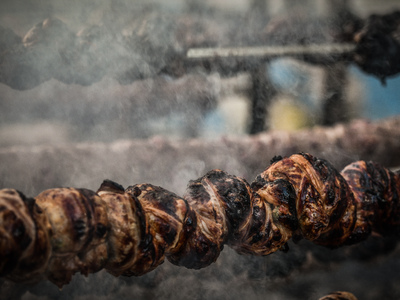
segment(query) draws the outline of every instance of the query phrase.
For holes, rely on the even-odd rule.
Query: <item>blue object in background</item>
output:
[[[365,73],[352,64],[349,68],[349,72],[357,78],[361,82],[364,94],[360,95],[363,107],[362,113],[361,111],[358,117],[374,120],[400,115],[400,76],[393,77],[386,80],[386,85],[383,85],[380,80],[376,77]],[[309,90],[305,87],[310,83],[305,72],[294,65],[278,59],[271,63],[268,70],[271,81],[278,89],[289,93],[296,97],[298,101],[302,102],[310,108],[315,105]]]
[[[386,86],[382,85],[381,81],[376,77],[366,74],[356,67],[352,66],[349,71],[356,76],[362,82],[364,91],[364,111],[362,117],[368,119],[375,120],[397,115],[400,115],[400,76],[386,79]]]

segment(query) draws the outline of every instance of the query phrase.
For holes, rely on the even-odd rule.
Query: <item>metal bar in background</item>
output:
[[[325,68],[326,75],[324,87],[324,92],[322,108],[322,114],[320,122],[321,125],[330,126],[334,125],[336,123],[349,121],[351,113],[349,110],[348,104],[346,100],[346,92],[345,92],[348,82],[347,65],[341,61],[337,63]]]
[[[270,82],[267,73],[267,63],[261,63],[259,67],[255,69],[250,71],[251,78],[252,82],[252,88],[250,92],[251,104],[251,116],[249,130],[249,134],[255,134],[268,129],[267,128],[266,121],[268,117],[268,109],[271,103],[272,98],[275,96],[276,92],[273,86]]]
[[[249,57],[249,56],[262,58],[267,57],[298,56],[296,55],[319,55],[323,56],[344,54],[354,52],[356,45],[349,43],[333,43],[329,44],[318,44],[300,45],[278,46],[268,46],[246,47],[209,48],[193,48],[188,50],[187,54],[187,58],[192,59],[204,59],[218,57]]]

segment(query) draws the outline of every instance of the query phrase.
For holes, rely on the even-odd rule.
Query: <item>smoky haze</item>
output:
[[[251,59],[208,62],[192,64],[184,59],[188,49],[199,47],[254,46],[267,44],[326,43],[347,37],[337,37],[346,22],[339,18],[320,18],[318,11],[335,7],[317,5],[317,12],[308,9],[314,6],[312,1],[285,6],[263,1],[237,1],[234,6],[221,1],[214,5],[191,0],[162,2],[128,1],[69,2],[55,1],[2,1],[0,47],[5,54],[0,74],[2,102],[0,115],[3,126],[1,145],[6,146],[31,143],[35,140],[45,143],[55,143],[75,141],[110,141],[123,138],[145,138],[156,134],[175,135],[186,137],[208,136],[202,132],[206,126],[215,132],[222,116],[213,114],[213,110],[221,105],[221,95],[226,86],[220,78],[233,77],[241,73],[258,68],[259,62]],[[236,119],[242,118],[250,106],[248,96],[251,87],[247,86],[242,90],[248,97],[239,98]],[[46,132],[47,139],[44,135],[37,136],[38,131]],[[325,60],[332,61],[332,57],[326,56]],[[227,122],[230,117],[226,117],[221,122]],[[287,12],[286,7],[296,8]],[[234,109],[230,109],[228,114],[232,115]],[[244,121],[242,127],[250,126]],[[235,84],[240,85],[240,77]]]
[[[246,46],[269,44],[332,42],[334,38],[328,29],[337,28],[336,23],[325,17],[330,6],[319,1],[280,1],[286,5],[271,1],[114,1],[9,0],[0,2],[1,43],[0,50],[18,49],[8,62],[2,61],[0,92],[0,150],[15,153],[10,159],[18,160],[18,155],[41,157],[31,165],[23,166],[30,171],[17,168],[2,170],[6,182],[13,178],[30,193],[37,193],[37,187],[56,182],[94,189],[98,188],[98,178],[119,179],[124,185],[133,184],[127,174],[146,180],[140,176],[143,171],[123,164],[127,158],[120,154],[135,156],[135,149],[126,154],[124,140],[151,138],[145,165],[150,171],[154,184],[171,183],[166,188],[182,195],[189,180],[197,178],[207,172],[204,158],[194,155],[176,159],[176,168],[166,170],[159,158],[151,157],[152,149],[163,148],[164,142],[160,135],[173,138],[213,137],[233,132],[217,126],[221,120],[215,112],[223,105],[221,98],[233,92],[242,96],[235,100],[239,105],[225,114],[236,123],[249,109],[249,76],[241,71],[253,68],[254,62],[250,61],[248,68],[237,61],[212,65],[181,66],[179,59],[192,47]],[[103,271],[86,277],[78,274],[61,290],[49,282],[27,285],[0,280],[0,299],[199,299],[316,299],[334,290],[352,291],[361,299],[400,299],[400,264],[397,246],[393,240],[372,238],[360,245],[333,250],[319,247],[305,241],[289,242],[289,253],[278,252],[266,257],[241,256],[227,246],[216,263],[207,268],[195,271],[177,267],[167,262],[149,274],[140,277],[116,278]],[[216,151],[209,156],[215,155],[215,166],[219,167],[218,156],[228,171],[240,176],[248,174],[236,159]],[[91,159],[99,142],[110,143],[115,155],[105,158],[108,168]],[[73,168],[80,163],[66,151],[54,151],[75,143],[83,158],[91,164],[85,168]],[[22,52],[29,58],[20,65],[27,74],[11,73]],[[362,16],[369,9],[349,0],[351,7]],[[54,168],[69,173],[52,178]],[[113,161],[123,169],[112,169]],[[55,152],[62,153],[56,157],[50,156]],[[288,6],[298,12],[287,11]],[[269,162],[260,162],[263,168]],[[230,86],[240,87],[239,92]],[[385,9],[391,9],[390,2]],[[344,1],[325,1],[331,3]]]

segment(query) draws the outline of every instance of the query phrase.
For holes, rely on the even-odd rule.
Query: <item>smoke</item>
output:
[[[210,117],[221,104],[219,98],[225,88],[223,76],[236,76],[236,72],[251,69],[256,62],[245,64],[239,60],[230,62],[189,66],[180,61],[188,49],[194,47],[211,47],[318,42],[332,42],[332,36],[327,33],[328,22],[311,22],[307,14],[294,14],[294,18],[277,18],[268,23],[275,16],[267,14],[273,5],[271,0],[260,12],[250,11],[250,1],[238,1],[236,6],[220,0],[215,8],[212,1],[157,1],[63,1],[59,0],[23,1],[7,0],[0,3],[0,25],[13,30],[1,30],[0,50],[18,49],[9,57],[10,61],[1,61],[0,108],[0,146],[12,149],[7,158],[15,162],[12,170],[1,168],[2,185],[19,189],[28,195],[36,195],[43,189],[58,186],[77,186],[96,190],[103,178],[110,178],[126,186],[145,181],[164,186],[182,196],[188,180],[198,178],[210,168],[222,168],[232,174],[249,175],[240,160],[229,153],[229,145],[206,154],[212,159],[197,154],[195,146],[185,155],[159,135],[178,138],[205,136],[203,120]],[[62,291],[47,281],[34,285],[21,285],[0,279],[0,299],[189,299],[315,299],[333,290],[352,290],[361,299],[399,299],[399,254],[390,241],[328,251],[301,240],[299,244],[289,243],[289,253],[278,252],[267,257],[241,256],[227,246],[214,265],[199,271],[180,268],[166,262],[154,271],[142,277],[116,278],[103,271],[86,277],[77,274]],[[234,113],[224,113],[236,122],[245,106],[242,102]],[[153,137],[146,146],[122,141]],[[23,57],[28,60],[21,63],[22,71],[12,69]],[[73,152],[68,145],[84,141]],[[142,161],[134,161],[139,150]],[[258,168],[267,164],[267,160],[258,163]],[[247,84],[241,92],[246,94],[249,88]],[[156,156],[160,148],[163,153],[162,157]],[[361,259],[353,253],[364,253]],[[310,7],[310,0],[303,7]],[[221,134],[231,133],[222,129]]]
[[[189,137],[200,136],[205,120],[218,105],[219,92],[215,87],[218,83],[217,77],[209,76],[214,72],[228,77],[236,76],[237,72],[252,70],[261,63],[257,60],[244,60],[218,61],[199,63],[185,60],[187,49],[203,47],[252,46],[268,44],[302,44],[322,42],[334,42],[342,24],[333,20],[319,19],[314,14],[310,20],[307,13],[311,6],[308,2],[294,11],[284,11],[278,18],[271,13],[274,5],[256,1],[248,2],[243,0],[234,8],[222,1],[215,5],[198,1],[147,2],[137,0],[134,5],[125,0],[92,2],[86,1],[69,3],[44,0],[38,4],[34,2],[8,1],[3,2],[0,42],[3,56],[0,80],[11,88],[1,85],[1,106],[0,119],[3,124],[27,123],[27,135],[32,129],[29,124],[42,129],[49,123],[64,125],[66,129],[60,129],[59,138],[47,130],[46,138],[36,139],[44,143],[53,143],[76,141],[108,141],[127,138],[146,138],[155,134]],[[13,131],[23,145],[28,143],[28,138],[21,136],[19,128],[5,128],[9,132]],[[222,134],[231,132],[225,127],[213,122],[212,126]],[[8,142],[3,134],[0,144],[4,146],[17,143],[16,138]],[[241,133],[246,132],[247,123],[242,122],[242,128],[234,130]],[[235,110],[250,109],[248,105]],[[252,117],[246,112],[240,114],[245,116]],[[19,93],[12,89],[25,90]]]
[[[35,285],[29,286],[7,282],[1,282],[2,293],[0,299],[48,299],[128,299],[133,297],[137,299],[186,299],[191,298],[200,300],[205,299],[266,299],[316,299],[335,290],[346,290],[354,293],[361,299],[398,299],[400,293],[398,287],[400,278],[397,271],[399,267],[398,253],[394,252],[373,262],[365,262],[365,260],[349,260],[346,251],[339,250],[339,256],[336,251],[323,249],[326,253],[323,260],[315,261],[316,256],[310,256],[310,251],[320,251],[308,243],[301,243],[297,245],[290,244],[291,250],[287,253],[276,253],[266,257],[241,256],[228,248],[224,249],[216,263],[202,270],[190,270],[174,266],[167,262],[152,272],[141,277],[116,278],[104,272],[93,274],[86,278],[80,275],[75,275],[71,283],[60,290],[49,282],[42,282]],[[353,250],[359,251],[364,249],[359,246]],[[339,259],[340,253],[344,256]],[[333,254],[335,258],[329,258]]]

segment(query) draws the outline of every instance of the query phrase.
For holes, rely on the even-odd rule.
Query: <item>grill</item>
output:
[[[32,197],[46,189],[65,186],[83,187],[96,190],[103,179],[109,178],[127,186],[135,183],[150,182],[182,195],[188,182],[217,167],[250,181],[266,168],[275,155],[289,156],[294,153],[305,152],[328,159],[338,169],[355,160],[372,160],[394,169],[400,164],[397,154],[400,146],[399,117],[379,121],[351,120],[354,113],[348,101],[351,77],[348,72],[350,64],[377,77],[384,83],[386,78],[397,74],[397,12],[387,11],[375,16],[352,2],[329,1],[329,8],[317,6],[320,14],[309,17],[307,10],[315,4],[308,1],[292,10],[280,11],[272,1],[247,1],[239,12],[222,2],[223,8],[194,1],[152,4],[118,1],[118,5],[105,3],[93,8],[89,3],[75,4],[63,14],[56,2],[49,11],[44,2],[40,6],[32,5],[30,24],[10,22],[14,16],[26,16],[27,12],[11,2],[4,11],[0,29],[0,117],[0,188],[13,187]],[[272,297],[276,299],[316,299],[337,289],[352,292],[361,299],[398,299],[397,279],[398,250],[396,238],[372,236],[359,244],[331,250],[304,240],[288,243],[290,251],[259,257],[239,255],[227,246],[216,262],[209,267],[196,271],[177,267],[167,262],[148,274],[138,277],[115,277],[103,271],[85,277],[79,273],[61,290],[47,280],[31,285],[0,279],[1,299],[88,299],[94,297],[108,299],[133,297],[141,299],[165,298],[228,299]],[[318,115],[313,121],[316,127],[295,131],[273,130],[271,108],[281,91],[273,81],[272,67],[277,62],[287,62],[313,74],[311,79],[321,83]],[[206,130],[205,120],[216,122],[215,113],[227,97],[239,96],[247,111],[239,135],[225,132],[223,138],[214,129]],[[80,7],[81,20],[75,23],[71,13]],[[235,124],[237,116],[233,114],[229,116]]]

